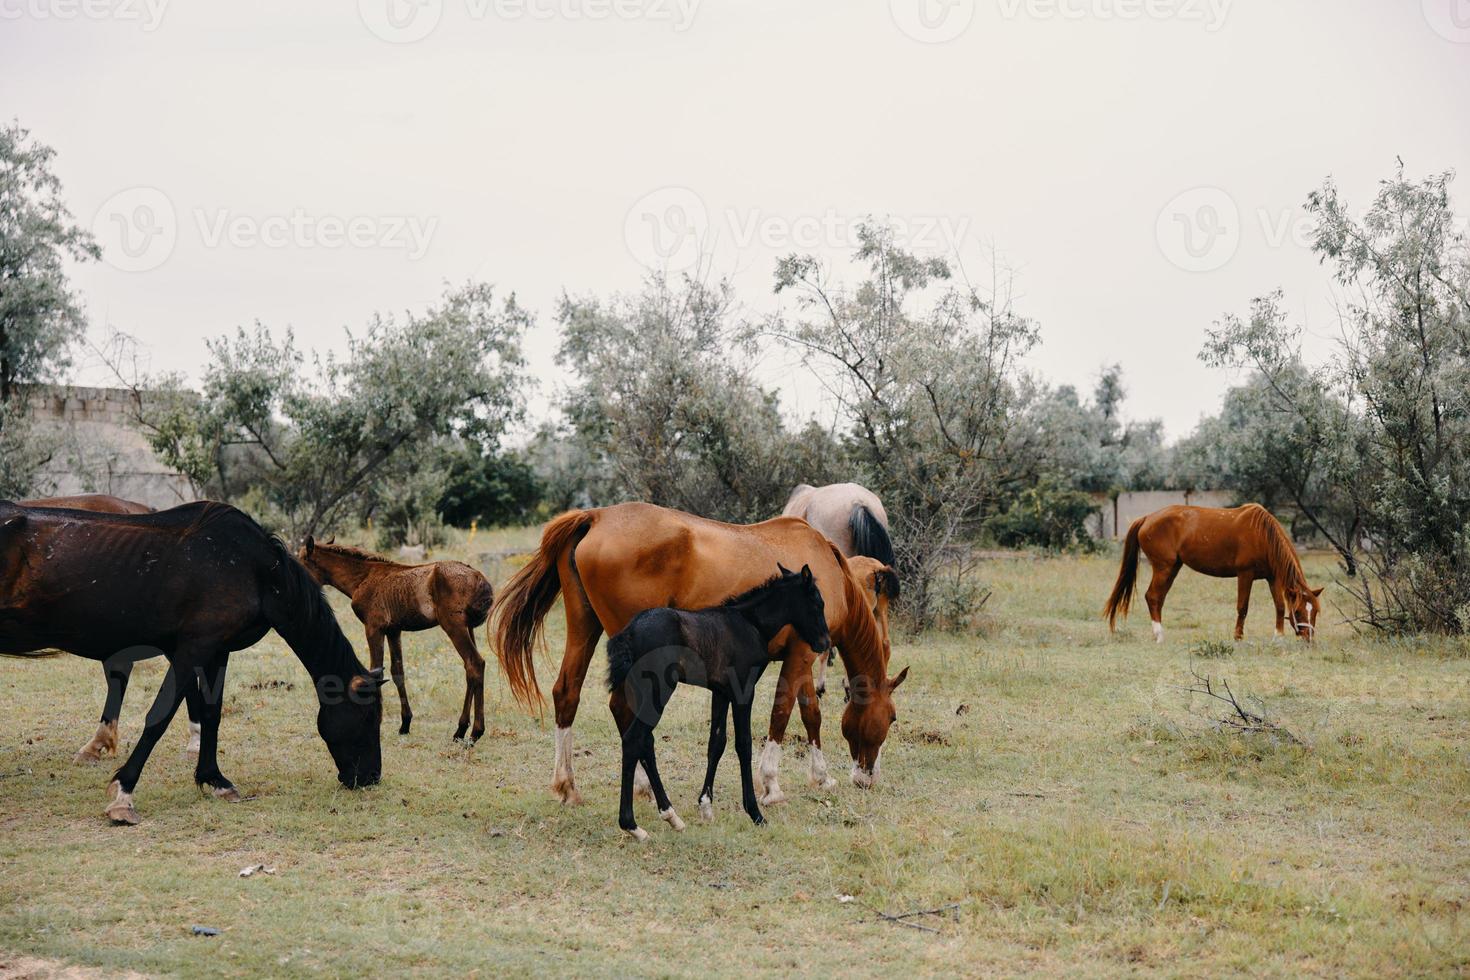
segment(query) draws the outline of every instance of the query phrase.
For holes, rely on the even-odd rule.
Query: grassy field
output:
[[[981,636],[894,637],[894,668],[912,664],[877,790],[808,791],[803,758],[789,749],[781,771],[790,802],[767,810],[770,826],[755,830],[740,811],[733,753],[721,768],[715,823],[700,823],[693,805],[703,767],[706,695],[682,690],[661,728],[661,770],[690,829],[676,835],[638,804],[653,841],[640,846],[615,828],[617,743],[602,698],[591,685],[579,719],[577,771],[586,806],[564,809],[550,795],[551,729],[512,706],[498,674],[492,674],[487,737],[472,751],[450,744],[464,680],[458,659],[441,633],[416,634],[405,644],[416,729],[398,737],[396,696],[386,694],[383,784],[365,792],[342,791],[314,727],[314,701],[305,672],[275,636],[231,661],[221,766],[253,800],[232,807],[197,795],[184,754],[182,712],[138,787],[141,827],[111,828],[101,815],[109,769],[74,767],[71,754],[92,732],[102,693],[97,666],[71,657],[0,661],[0,951],[0,976],[20,956],[141,973],[592,973],[656,975],[777,970],[969,974],[1066,973],[1465,975],[1470,965],[1470,648],[1442,642],[1369,643],[1329,614],[1316,646],[1271,642],[1271,601],[1259,583],[1245,643],[1230,645],[1235,583],[1182,574],[1170,599],[1165,645],[1153,645],[1144,613],[1113,638],[1096,615],[1116,572],[1116,555],[1091,558],[996,557],[981,572],[993,590]],[[1194,670],[1263,700],[1266,716],[1301,740],[1217,731],[1218,706],[1188,692]],[[122,726],[134,738],[162,668],[150,663],[137,670]],[[530,536],[500,534],[457,545],[459,554],[506,551]],[[831,694],[824,729],[829,758],[847,768]],[[878,917],[953,904],[953,910],[899,924]],[[337,610],[359,648],[362,634],[339,596]],[[1315,582],[1334,577],[1331,561],[1309,561]],[[491,558],[486,566],[502,581],[514,562]],[[239,870],[260,862],[276,871],[242,880]],[[560,613],[552,614],[551,649],[560,653]],[[190,935],[195,923],[221,930],[214,939]]]

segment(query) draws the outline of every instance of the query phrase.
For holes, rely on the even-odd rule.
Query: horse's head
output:
[[[790,589],[791,601],[788,605],[789,622],[801,639],[816,653],[826,652],[832,645],[826,617],[824,602],[809,565],[804,565],[800,572],[794,573],[778,564],[781,575],[781,584]]]
[[[1320,597],[1324,587],[1315,588],[1288,588],[1286,596],[1291,624],[1298,637],[1310,643],[1315,638],[1316,624],[1321,604]]]
[[[319,685],[318,731],[328,748],[339,771],[338,780],[349,789],[377,784],[381,775],[381,758],[380,741],[382,668],[376,668],[368,673],[354,676],[345,685],[345,690],[330,691],[332,677],[323,678]]]
[[[880,753],[890,727],[897,717],[892,694],[906,679],[909,670],[906,666],[896,677],[873,680],[861,673],[850,681],[848,702],[844,710],[841,727],[854,761],[851,775],[852,783],[860,788],[870,788],[878,779]]]

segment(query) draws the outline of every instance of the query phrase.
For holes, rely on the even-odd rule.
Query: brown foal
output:
[[[484,732],[484,659],[477,649],[473,631],[487,621],[494,593],[487,579],[477,569],[453,560],[406,566],[354,547],[332,543],[317,543],[309,536],[299,551],[298,558],[320,583],[333,586],[350,598],[353,611],[365,626],[372,668],[382,668],[385,637],[391,653],[391,674],[399,694],[402,720],[399,734],[409,733],[412,715],[405,684],[401,644],[402,631],[420,631],[438,626],[447,634],[463,661],[467,681],[463,707],[454,738],[464,738],[467,730],[472,745]],[[473,729],[468,728],[473,705]]]

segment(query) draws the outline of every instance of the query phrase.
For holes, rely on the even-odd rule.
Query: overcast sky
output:
[[[483,277],[539,314],[530,352],[545,395],[554,389],[554,301],[562,293],[634,291],[650,263],[677,269],[706,251],[714,273],[731,277],[750,316],[779,308],[770,286],[775,258],[792,250],[821,253],[843,274],[857,220],[887,215],[915,251],[957,256],[972,280],[986,281],[991,250],[1017,272],[1017,307],[1039,321],[1044,342],[1031,364],[1054,381],[1088,388],[1103,363],[1123,364],[1133,417],[1162,416],[1172,437],[1187,433],[1232,380],[1196,360],[1211,321],[1279,285],[1320,356],[1334,331],[1332,286],[1305,246],[1304,196],[1330,174],[1360,210],[1400,155],[1416,176],[1470,164],[1470,3],[1465,0],[566,0],[357,0],[239,3],[168,0],[0,0],[0,110],[59,151],[56,167],[76,217],[97,230],[108,259],[76,274],[92,319],[140,337],[157,369],[198,370],[207,338],[259,320],[325,350],[376,310],[423,309],[450,283]],[[798,412],[821,408],[801,370],[773,359],[760,368]]]

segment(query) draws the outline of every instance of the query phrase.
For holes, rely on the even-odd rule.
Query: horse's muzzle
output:
[[[381,776],[380,771],[363,771],[359,770],[351,773],[339,772],[339,782],[348,789],[359,789],[378,784]]]

